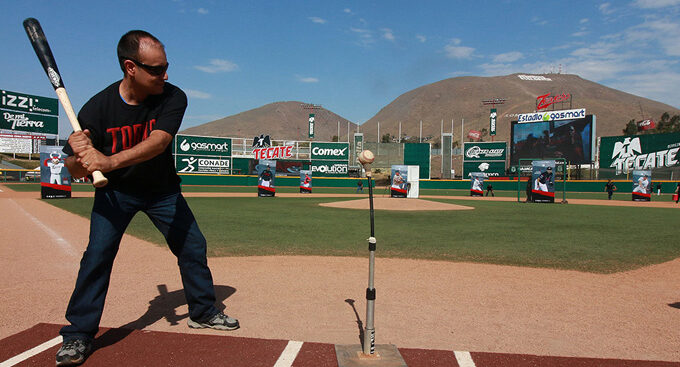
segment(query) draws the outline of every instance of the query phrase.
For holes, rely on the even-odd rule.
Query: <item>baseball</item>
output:
[[[363,150],[359,155],[358,159],[361,164],[369,164],[373,162],[375,158],[373,153],[369,150]]]

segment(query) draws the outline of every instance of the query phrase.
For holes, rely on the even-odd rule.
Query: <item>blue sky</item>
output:
[[[114,50],[121,35],[131,29],[146,29],[166,44],[170,81],[186,91],[190,100],[182,129],[276,102],[296,100],[320,105],[360,125],[401,94],[427,84],[456,76],[493,76],[514,73],[544,73],[561,71],[680,108],[680,0],[576,1],[365,1],[268,1],[168,0],[162,1],[0,0],[4,15],[0,27],[2,54],[0,58],[0,89],[51,97],[55,95],[31,48],[20,22],[28,16],[39,19],[53,50],[75,109],[79,110],[89,97],[121,77]],[[60,120],[60,135],[65,136],[71,131],[62,110]]]

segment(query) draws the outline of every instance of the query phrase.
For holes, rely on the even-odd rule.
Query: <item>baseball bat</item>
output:
[[[66,113],[72,127],[74,131],[82,131],[81,127],[65,89],[63,81],[60,74],[55,60],[43,31],[37,19],[31,18],[24,19],[23,25],[34,50],[44,69]],[[107,185],[108,179],[99,171],[92,172],[93,184],[96,187],[102,187]]]

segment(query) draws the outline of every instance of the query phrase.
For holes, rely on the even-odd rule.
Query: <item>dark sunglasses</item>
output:
[[[128,58],[132,62],[146,70],[149,74],[156,76],[160,76],[164,75],[167,70],[169,66],[169,63],[164,64],[166,65],[153,66],[142,63],[134,59]]]

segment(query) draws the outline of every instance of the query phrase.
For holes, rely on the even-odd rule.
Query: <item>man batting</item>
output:
[[[186,93],[166,81],[168,64],[163,44],[152,35],[144,31],[130,31],[119,40],[117,51],[123,79],[112,84],[90,99],[82,108],[78,117],[84,130],[71,135],[65,148],[67,168],[76,179],[86,176],[98,170],[106,174],[109,181],[107,186],[96,189],[91,218],[89,243],[81,261],[76,284],[66,311],[66,317],[70,324],[60,330],[64,343],[55,356],[58,366],[81,364],[88,357],[102,315],[113,264],[123,233],[137,212],[143,211],[164,236],[172,252],[177,258],[189,312],[188,327],[231,330],[239,328],[239,322],[219,311],[215,306],[216,300],[212,276],[206,259],[206,242],[188,205],[180,191],[180,180],[175,170],[170,144],[180,126],[187,104]]]

